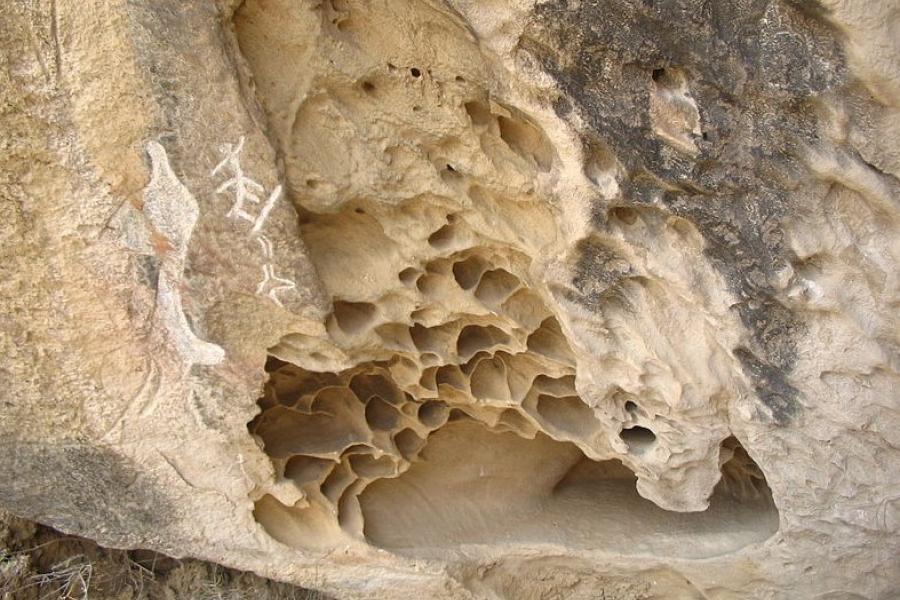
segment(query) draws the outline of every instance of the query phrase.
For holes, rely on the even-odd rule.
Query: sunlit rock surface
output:
[[[105,544],[210,560],[347,598],[878,599],[900,597],[900,312],[900,8],[892,1],[660,0],[446,0],[199,0],[11,0],[0,7],[0,202],[4,278],[0,284],[0,505],[8,511]]]

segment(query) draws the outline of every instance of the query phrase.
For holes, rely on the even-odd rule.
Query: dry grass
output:
[[[180,600],[186,598],[194,600],[331,600],[320,592],[265,579],[249,573],[228,569],[219,565],[193,560],[178,560],[148,551],[109,550],[78,537],[63,535],[49,528],[37,525],[0,512],[0,600]]]

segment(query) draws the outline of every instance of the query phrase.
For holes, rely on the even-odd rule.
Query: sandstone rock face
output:
[[[3,249],[0,426],[0,505],[16,514],[111,545],[201,558],[349,598],[885,599],[900,597],[900,281],[900,7],[891,0],[548,0],[201,0],[10,0],[0,8]]]

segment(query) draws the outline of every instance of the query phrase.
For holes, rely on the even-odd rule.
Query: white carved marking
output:
[[[257,287],[256,294],[268,297],[279,306],[283,306],[276,292],[296,289],[296,284],[291,280],[276,276],[274,268],[274,251],[271,241],[265,236],[260,234],[271,211],[284,190],[280,184],[273,190],[255,217],[246,208],[248,204],[261,204],[260,196],[265,190],[258,182],[245,175],[240,160],[246,137],[241,136],[237,144],[226,144],[224,157],[211,172],[212,177],[226,169],[230,171],[232,177],[217,187],[216,193],[221,194],[231,190],[234,194],[234,202],[227,214],[231,219],[240,219],[253,223],[249,234],[256,238],[261,247],[263,256],[263,279]]]
[[[273,256],[273,249],[271,241],[264,235],[256,238],[260,245],[262,249],[263,254],[266,259],[271,259]]]
[[[282,186],[278,185],[272,192],[255,221],[252,229],[251,230],[251,235],[255,235],[260,231],[264,224],[264,223],[273,207],[280,196],[282,191]]]
[[[293,281],[277,276],[274,271],[274,267],[271,262],[274,257],[274,250],[271,242],[266,236],[263,235],[257,238],[261,247],[264,258],[264,262],[262,266],[263,275],[263,279],[258,286],[256,292],[257,295],[265,295],[279,306],[284,306],[276,294],[280,291],[296,289],[296,285]]]
[[[246,139],[242,136],[236,145],[226,145],[225,158],[210,172],[214,176],[227,167],[231,171],[232,177],[220,185],[216,190],[217,195],[230,190],[234,191],[234,202],[226,215],[231,218],[245,220],[253,224],[250,234],[257,234],[262,228],[275,203],[281,195],[282,188],[279,184],[268,198],[258,215],[254,217],[244,206],[248,203],[260,205],[261,200],[260,195],[266,191],[263,186],[251,178],[245,175],[240,160],[240,156]]]
[[[151,179],[144,191],[144,202],[143,211],[154,230],[152,235],[162,247],[157,250],[160,266],[157,287],[157,313],[159,321],[168,333],[171,341],[183,357],[193,364],[213,365],[224,360],[225,352],[221,347],[197,338],[191,330],[183,311],[180,289],[187,253],[189,241],[199,215],[199,207],[192,194],[178,179],[172,170],[165,149],[157,142],[151,141],[146,144],[152,167]]]

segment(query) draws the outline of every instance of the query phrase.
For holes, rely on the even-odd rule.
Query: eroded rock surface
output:
[[[890,598],[900,595],[900,430],[897,261],[900,256],[900,10],[891,2],[752,0],[495,0],[346,0],[92,1],[7,2],[1,20],[4,243],[0,503],[12,512],[115,547],[138,547],[210,560],[349,598]]]

